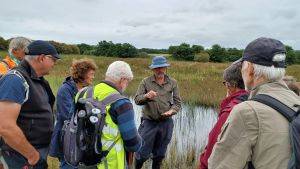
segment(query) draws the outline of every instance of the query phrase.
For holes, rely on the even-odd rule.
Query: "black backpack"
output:
[[[290,160],[289,159],[288,169],[300,169],[300,114],[300,110],[299,105],[295,105],[293,106],[298,107],[298,111],[295,111],[289,107],[278,100],[268,95],[263,94],[259,94],[255,96],[250,100],[252,100],[257,101],[266,105],[274,109],[286,118],[289,122],[289,131],[291,143],[292,150],[292,154]],[[249,166],[250,168],[254,168],[250,162]]]
[[[105,124],[106,110],[106,106],[118,100],[126,98],[119,93],[114,93],[106,97],[104,100],[100,101],[93,99],[93,94],[94,92],[93,87],[87,87],[78,92],[78,100],[75,107],[75,111],[71,119],[64,122],[61,137],[62,141],[64,158],[67,163],[73,166],[78,166],[79,164],[87,166],[93,166],[105,160],[105,158],[108,153],[118,140],[114,141],[107,151],[102,151],[101,138],[103,128]],[[82,98],[86,92],[86,98]]]

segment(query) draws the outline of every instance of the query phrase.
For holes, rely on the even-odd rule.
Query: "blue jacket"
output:
[[[61,158],[63,153],[62,150],[62,146],[60,141],[61,137],[61,131],[65,120],[70,120],[72,116],[75,109],[74,97],[78,91],[76,84],[72,78],[71,77],[67,77],[60,88],[59,89],[57,95],[57,99],[56,106],[57,110],[56,123],[52,137],[49,151],[49,155],[53,157],[57,157]]]

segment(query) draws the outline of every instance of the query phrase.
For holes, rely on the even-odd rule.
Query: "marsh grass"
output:
[[[178,81],[181,96],[184,102],[195,105],[200,105],[210,107],[217,107],[220,101],[225,95],[225,89],[222,84],[222,78],[223,70],[231,63],[204,63],[170,60],[171,67],[166,71],[169,75]],[[65,78],[69,73],[69,68],[73,59],[86,58],[90,58],[94,59],[99,68],[95,76],[94,84],[96,84],[103,80],[108,65],[114,61],[121,60],[128,62],[133,70],[134,78],[128,87],[125,93],[130,96],[134,95],[139,84],[143,78],[152,75],[152,71],[148,67],[151,62],[151,58],[125,58],[103,57],[98,57],[87,55],[62,55],[63,59],[59,60],[50,75],[46,76],[55,94]],[[293,65],[287,67],[287,74],[293,76],[299,80],[300,80],[300,65]],[[5,56],[8,52],[0,51],[0,56]]]
[[[225,93],[225,91],[222,85],[222,74],[224,69],[228,64],[205,63],[201,63],[178,61],[170,61],[171,66],[168,70],[168,74],[177,80],[182,98],[184,101],[193,104],[200,104],[206,106],[216,106]],[[69,67],[73,59],[76,59],[88,57],[94,59],[99,68],[97,71],[94,83],[97,84],[104,78],[105,72],[109,64],[117,60],[121,60],[125,61],[130,64],[134,74],[134,78],[128,87],[125,93],[126,94],[131,96],[135,94],[137,88],[142,79],[148,76],[152,76],[152,71],[148,67],[151,61],[150,58],[126,58],[126,59],[107,57],[99,57],[79,55],[64,55],[62,59],[57,62],[57,64],[51,73],[51,74],[46,77],[48,79],[53,90],[56,93],[64,78],[68,75]]]

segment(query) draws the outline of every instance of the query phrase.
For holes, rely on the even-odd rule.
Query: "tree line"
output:
[[[240,58],[243,53],[243,49],[231,48],[225,48],[217,44],[212,45],[212,47],[206,49],[200,45],[192,45],[185,43],[178,45],[171,46],[167,49],[158,49],[144,48],[138,49],[131,44],[127,43],[114,43],[111,41],[106,41],[104,40],[99,42],[95,45],[91,45],[83,43],[79,44],[67,44],[54,41],[48,41],[54,45],[59,53],[64,54],[75,54],[90,55],[112,57],[119,57],[123,58],[134,57],[149,57],[149,54],[169,54],[176,60],[196,61],[201,62],[231,62],[236,60]],[[287,55],[287,64],[300,64],[300,50],[295,50],[290,46],[286,45]],[[0,50],[7,50],[9,43],[10,39],[5,40],[4,38],[0,37]]]

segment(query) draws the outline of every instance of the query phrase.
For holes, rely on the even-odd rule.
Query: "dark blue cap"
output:
[[[243,56],[241,60],[246,61],[260,65],[267,66],[272,66],[281,68],[285,68],[286,67],[285,62],[285,60],[281,61],[273,61],[273,57],[277,54],[285,54],[286,50],[284,44],[278,40],[269,38],[262,37],[257,39],[256,39],[248,44],[244,51]]]
[[[167,59],[163,56],[155,56],[152,60],[152,64],[148,67],[151,69],[153,69],[161,67],[167,67],[171,65],[167,62]]]
[[[57,51],[53,45],[46,41],[39,40],[35,40],[37,41],[34,41],[28,45],[28,51],[27,55],[39,55],[43,54],[47,55],[51,55],[56,58],[59,59],[60,59],[60,56],[59,56]]]

